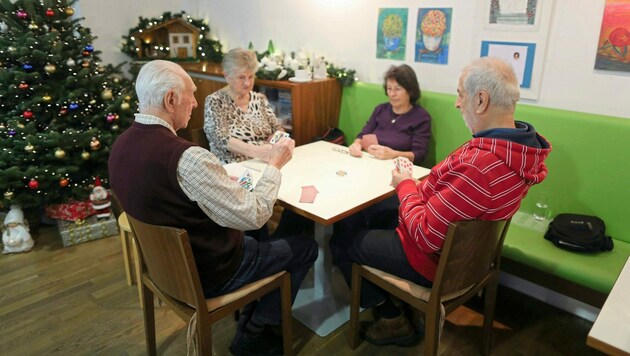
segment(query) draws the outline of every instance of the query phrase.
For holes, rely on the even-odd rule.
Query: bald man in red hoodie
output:
[[[518,80],[511,66],[501,59],[485,57],[474,61],[463,70],[458,83],[456,106],[462,114],[465,123],[472,134],[472,139],[465,143],[433,168],[427,178],[419,182],[410,175],[393,170],[391,183],[395,188],[400,202],[398,227],[394,230],[369,230],[360,217],[344,221],[343,227],[335,230],[331,243],[333,261],[340,269],[349,285],[352,263],[367,265],[401,277],[427,287],[432,286],[449,223],[464,220],[507,220],[515,214],[530,187],[543,181],[548,174],[544,161],[551,150],[551,144],[529,124],[514,119],[515,106],[520,97]],[[401,310],[384,290],[368,282],[362,284],[362,308],[375,307],[378,317],[366,331],[364,337],[370,343],[381,345],[394,344],[402,346],[412,346],[421,339],[422,331],[414,328]]]

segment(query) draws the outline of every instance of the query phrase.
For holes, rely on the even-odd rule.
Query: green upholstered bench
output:
[[[602,306],[630,252],[630,219],[628,206],[630,199],[630,119],[583,113],[518,104],[516,118],[530,123],[552,143],[553,150],[547,161],[550,174],[543,183],[531,188],[509,230],[505,241],[502,263],[502,270],[596,307]],[[545,226],[532,226],[527,220],[537,198],[541,194],[548,196],[552,215],[563,212],[597,215],[604,220],[607,226],[607,233],[614,238],[615,247],[613,251],[587,255],[560,250],[543,238]],[[432,127],[433,139],[429,148],[430,153],[423,165],[431,167],[471,137],[464,124],[460,113],[454,106],[456,95],[422,92],[421,104],[433,116]],[[351,142],[366,122],[375,106],[388,100],[381,85],[360,82],[344,90],[340,115],[340,128],[346,133],[347,141]]]

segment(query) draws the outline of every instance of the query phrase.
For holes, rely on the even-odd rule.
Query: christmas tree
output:
[[[94,49],[92,44],[95,38],[89,29],[80,25],[81,18],[73,18],[75,0],[0,0],[0,133],[0,200],[4,206],[19,205],[24,208],[77,200],[86,200],[97,176],[106,182],[108,154],[114,139],[131,123],[137,104],[132,82],[121,74],[120,66],[102,65],[99,57],[100,51]]]

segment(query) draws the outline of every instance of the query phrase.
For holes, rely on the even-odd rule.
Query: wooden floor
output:
[[[42,227],[34,236],[37,246],[29,253],[0,256],[0,355],[145,355],[144,329],[141,310],[138,305],[137,289],[126,284],[119,237],[115,236],[64,248],[54,227]],[[493,355],[600,355],[585,345],[586,335],[593,324],[589,322],[505,288],[500,288],[497,303],[497,315],[495,319]],[[346,325],[322,339],[296,321],[294,325],[295,350],[300,355],[414,355],[422,353],[422,343],[413,348],[377,347],[364,343],[356,350],[351,350],[346,343]],[[446,323],[440,350],[441,355],[477,355],[480,343],[482,315],[477,312],[479,302],[474,302],[450,315]],[[158,307],[156,315],[159,355],[186,355],[185,324],[164,307]],[[215,325],[215,355],[224,355],[235,332],[235,323],[230,317]],[[368,313],[363,313],[362,318],[368,318]]]

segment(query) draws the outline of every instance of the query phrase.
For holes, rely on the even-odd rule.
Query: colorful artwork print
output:
[[[630,0],[607,0],[605,6],[595,64],[595,69],[614,71],[630,72],[630,55],[629,51],[630,41]]]
[[[418,11],[418,18],[416,34],[415,57],[415,62],[422,62],[440,64],[448,64],[448,55],[449,49],[451,28],[452,8],[420,8]]]
[[[408,10],[404,8],[381,8],[379,11],[377,31],[376,42],[377,40],[377,50],[376,57],[384,59],[404,60],[405,59]]]
[[[490,6],[489,21],[490,24],[514,25],[534,25],[536,20],[536,15],[538,0],[490,0],[491,2]]]

